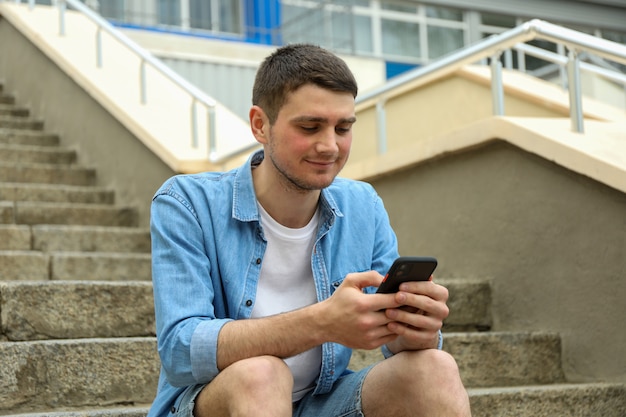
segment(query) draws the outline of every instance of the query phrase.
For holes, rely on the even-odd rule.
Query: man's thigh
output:
[[[334,384],[331,392],[323,395],[316,395],[308,394],[294,406],[293,417],[363,417],[361,399],[363,383],[367,375],[372,367],[371,366],[360,371],[343,376]]]

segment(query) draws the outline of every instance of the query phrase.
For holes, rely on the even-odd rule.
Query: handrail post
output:
[[[208,156],[210,161],[215,160],[216,152],[216,122],[215,105],[209,106],[208,111],[208,136],[209,134],[208,143]]]
[[[197,109],[196,111],[197,104],[197,100],[194,98],[192,98],[191,107],[191,122],[192,142],[191,144],[193,148],[197,148],[198,146],[198,130],[197,123],[198,125],[197,116]]]
[[[96,60],[97,66],[98,68],[102,68],[103,63],[102,56],[102,31],[100,27],[98,26],[96,33]]]
[[[61,36],[65,36],[65,18],[66,4],[65,0],[59,0],[58,6],[59,10],[59,35]]]
[[[385,106],[386,98],[381,98],[376,103],[376,115],[377,137],[377,149],[379,155],[385,154],[387,150],[387,142],[386,121],[386,117]]]
[[[570,114],[572,130],[579,133],[584,133],[582,103],[580,72],[580,59],[577,52],[574,48],[568,48],[568,60],[567,65],[569,98],[570,106]]]
[[[145,105],[147,102],[147,95],[146,90],[147,86],[146,79],[146,63],[144,59],[142,58],[140,62],[140,96],[141,104]]]
[[[502,64],[500,61],[501,52],[498,52],[491,56],[491,61],[490,65],[491,69],[491,88],[492,98],[493,114],[497,116],[504,116],[504,99],[502,75]]]

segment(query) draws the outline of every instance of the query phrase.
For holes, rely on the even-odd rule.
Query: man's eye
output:
[[[301,126],[301,129],[307,132],[313,132],[317,130],[317,126]]]
[[[341,134],[345,134],[350,132],[351,128],[352,127],[337,127],[336,130],[337,133]]]

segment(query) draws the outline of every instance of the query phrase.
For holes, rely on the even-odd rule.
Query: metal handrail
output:
[[[148,100],[146,74],[146,66],[153,68],[188,94],[191,99],[190,126],[192,134],[191,141],[192,148],[197,149],[199,145],[198,120],[197,110],[198,105],[206,107],[207,112],[208,130],[207,134],[208,152],[208,160],[213,163],[220,163],[234,156],[250,150],[256,144],[218,156],[216,152],[217,145],[216,140],[216,116],[215,111],[217,102],[207,94],[185,79],[122,33],[105,19],[78,0],[56,0],[59,11],[59,36],[65,36],[65,12],[68,5],[92,21],[97,27],[95,43],[96,47],[95,56],[96,66],[100,68],[104,65],[102,58],[103,54],[101,38],[103,31],[123,45],[140,59],[139,78],[139,99],[142,104],[146,104]],[[33,9],[35,5],[35,0],[27,0],[29,8]],[[19,4],[22,0],[13,0]]]
[[[358,104],[373,100],[384,103],[392,91],[404,85],[437,72],[448,74],[454,72],[463,66],[487,59],[491,60],[491,85],[494,115],[504,115],[501,55],[507,50],[514,49],[525,51],[537,52],[523,43],[536,39],[545,40],[564,45],[569,56],[550,60],[566,67],[569,80],[568,85],[570,100],[570,117],[573,131],[584,133],[580,76],[581,67],[586,70],[592,66],[580,62],[579,53],[584,52],[592,53],[611,61],[626,65],[626,46],[536,19],[509,30],[485,39],[480,42],[445,56],[427,65],[405,73],[391,80],[383,85],[357,97]],[[379,133],[379,149],[386,149],[386,136]],[[378,120],[384,120],[384,104],[377,105]],[[617,73],[607,77],[623,84],[624,76]],[[596,67],[591,69],[601,75],[606,76],[609,71]]]

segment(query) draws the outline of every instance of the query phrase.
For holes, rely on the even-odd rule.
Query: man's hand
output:
[[[332,296],[319,304],[323,309],[320,319],[327,332],[327,336],[330,341],[342,344],[350,348],[365,349],[373,349],[389,343],[398,337],[398,333],[390,327],[392,319],[388,318],[385,313],[385,309],[394,309],[403,305],[395,301],[395,294],[364,294],[363,289],[370,286],[379,286],[383,278],[378,272],[374,271],[348,274]]]
[[[387,325],[388,330],[399,336],[393,341],[386,345],[394,353],[406,350],[417,350],[437,347],[438,339],[438,333],[443,324],[443,320],[448,316],[449,310],[446,304],[449,294],[446,288],[431,281],[423,282],[407,282],[402,284],[398,293],[394,294],[396,303],[404,307],[396,308],[388,308],[385,315],[390,321]]]

